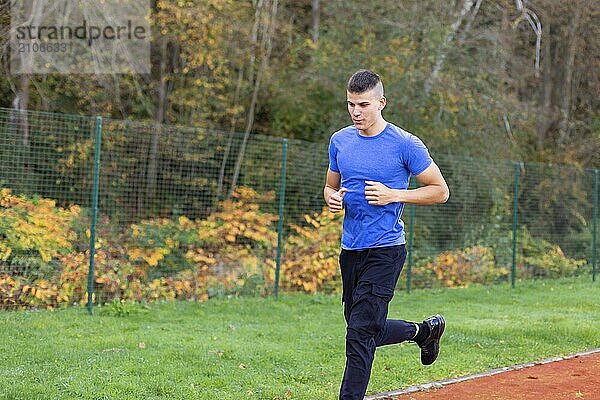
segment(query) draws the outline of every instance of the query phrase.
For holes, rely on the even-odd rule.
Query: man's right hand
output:
[[[347,190],[346,188],[340,188],[339,190],[331,194],[328,199],[328,203],[329,211],[333,213],[335,213],[340,212],[343,208],[343,199],[344,195]]]

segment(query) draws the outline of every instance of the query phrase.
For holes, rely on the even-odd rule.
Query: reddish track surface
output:
[[[450,384],[439,389],[433,389],[428,391],[384,397],[388,399],[401,400],[508,400],[540,399],[545,400],[600,400],[600,352],[591,354],[524,368]]]

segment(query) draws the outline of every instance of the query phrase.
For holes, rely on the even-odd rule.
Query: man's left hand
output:
[[[365,191],[366,198],[369,204],[374,205],[386,205],[393,202],[396,202],[396,190],[389,188],[383,184],[379,182],[371,181],[365,181],[366,184]]]

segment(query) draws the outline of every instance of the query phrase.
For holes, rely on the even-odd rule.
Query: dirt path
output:
[[[474,376],[450,380],[411,388],[401,391],[386,393],[369,397],[370,400],[484,400],[527,400],[531,399],[554,400],[600,400],[600,349],[593,351],[559,359],[547,360],[537,364],[530,364],[496,370]]]

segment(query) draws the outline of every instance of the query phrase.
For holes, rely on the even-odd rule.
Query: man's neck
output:
[[[381,118],[368,128],[368,129],[360,131],[361,135],[366,136],[375,136],[381,133],[387,126],[387,122],[385,119]]]

